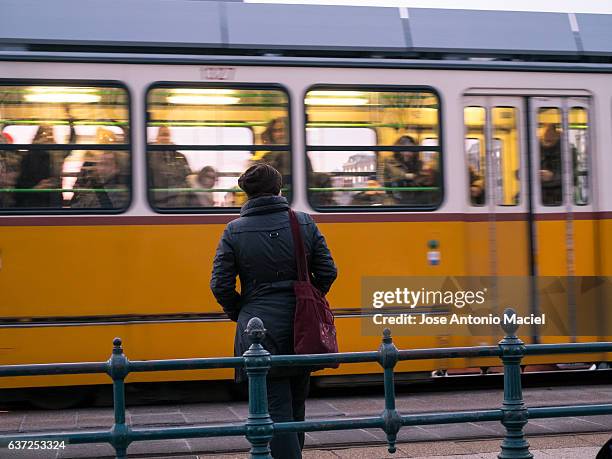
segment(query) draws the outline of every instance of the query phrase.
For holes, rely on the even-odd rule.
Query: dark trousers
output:
[[[601,449],[598,453],[596,457],[596,459],[612,459],[612,438],[610,438],[607,442]]]
[[[297,375],[284,377],[274,377],[268,379],[268,400],[270,416],[274,422],[304,421],[305,417],[305,402],[308,392],[310,376],[310,372]],[[301,451],[304,445],[305,433],[294,433],[275,434],[270,442],[272,457],[276,459],[302,459]]]

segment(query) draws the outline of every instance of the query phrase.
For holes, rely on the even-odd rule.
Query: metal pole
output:
[[[129,428],[125,423],[125,403],[124,380],[129,372],[128,366],[129,364],[127,357],[123,354],[122,342],[120,338],[113,339],[113,349],[111,357],[108,361],[108,367],[107,372],[113,380],[114,423],[111,429],[111,438],[110,443],[115,449],[117,459],[125,459],[127,456],[127,449],[130,443],[129,436]]]
[[[262,321],[255,317],[249,320],[246,331],[251,343],[250,347],[244,354],[245,366],[249,382],[249,412],[246,424],[247,432],[246,437],[251,444],[250,459],[261,458],[272,459],[269,444],[274,431],[273,423],[268,411],[267,388],[266,376],[271,366],[270,354],[262,345],[266,330]]]
[[[529,445],[524,436],[523,428],[527,423],[528,413],[525,407],[522,394],[520,363],[525,353],[524,343],[516,335],[519,326],[515,323],[516,313],[512,308],[507,308],[504,312],[502,327],[506,335],[499,343],[502,353],[501,357],[504,367],[504,399],[502,408],[503,416],[501,421],[506,429],[506,435],[501,444],[501,451],[497,458],[502,459],[532,459],[533,455],[529,451]]]
[[[387,327],[383,332],[383,339],[378,351],[379,353],[379,361],[384,370],[385,409],[381,416],[384,422],[383,430],[386,432],[389,453],[396,453],[396,443],[397,435],[402,425],[402,419],[396,409],[395,402],[394,377],[394,368],[398,360],[399,354],[398,350],[392,341],[391,332]]]

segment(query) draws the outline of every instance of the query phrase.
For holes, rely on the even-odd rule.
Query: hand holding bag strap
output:
[[[310,277],[308,273],[306,253],[298,220],[295,212],[291,209],[288,210],[294,246],[294,252],[296,260],[298,276],[298,280],[303,281],[310,282]]]

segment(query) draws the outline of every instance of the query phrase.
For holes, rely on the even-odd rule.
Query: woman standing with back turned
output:
[[[239,218],[229,223],[225,229],[214,259],[211,288],[217,300],[232,321],[237,321],[234,349],[237,356],[241,355],[248,349],[249,343],[245,331],[248,321],[253,317],[260,317],[267,331],[263,345],[272,354],[294,354],[293,341],[293,324],[295,305],[293,281],[298,279],[293,242],[288,213],[289,207],[287,200],[280,195],[282,181],[281,174],[269,164],[257,164],[248,168],[240,177],[238,183],[248,196],[248,200],[241,209]],[[275,368],[271,369],[268,380],[268,398],[270,414],[274,422],[304,420],[310,370],[301,368]],[[312,284],[324,293],[328,292],[337,275],[337,270],[324,238],[309,215],[301,212],[296,212],[302,232]],[[304,442],[304,433],[275,434],[271,442],[272,456],[277,459],[289,459],[300,458]],[[240,276],[241,292],[236,292],[236,276]],[[237,380],[244,380],[244,374],[240,373]]]

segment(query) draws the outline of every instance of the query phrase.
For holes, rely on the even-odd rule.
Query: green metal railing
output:
[[[379,351],[312,355],[271,355],[262,345],[266,331],[260,318],[254,318],[249,321],[246,332],[251,342],[249,350],[241,357],[134,361],[129,361],[123,352],[121,339],[114,338],[111,358],[105,362],[19,365],[0,366],[0,377],[46,375],[106,373],[113,379],[114,423],[110,430],[81,431],[0,435],[0,447],[7,447],[11,441],[66,441],[70,444],[97,443],[108,442],[115,448],[117,458],[126,458],[129,444],[137,441],[227,436],[245,436],[251,444],[250,458],[271,458],[269,444],[274,433],[303,432],[373,428],[381,428],[386,434],[389,453],[395,452],[397,435],[401,427],[440,424],[492,421],[500,421],[506,430],[498,459],[533,458],[523,431],[529,419],[612,414],[612,404],[527,408],[523,401],[520,364],[523,357],[529,355],[612,352],[612,342],[525,345],[517,336],[518,325],[504,321],[503,329],[506,335],[497,346],[491,346],[398,350],[393,343],[390,331],[385,329]],[[126,424],[125,395],[125,378],[132,372],[186,370],[245,367],[249,382],[249,412],[246,422],[241,425],[229,424],[185,427],[133,428]],[[347,418],[339,420],[313,420],[273,423],[268,411],[266,378],[271,366],[306,366],[362,362],[378,362],[384,370],[384,386],[385,406],[380,416]],[[500,357],[504,367],[504,396],[501,408],[496,409],[400,415],[395,405],[394,368],[399,361],[467,357]],[[505,309],[504,315],[510,317],[516,314],[513,309]]]

